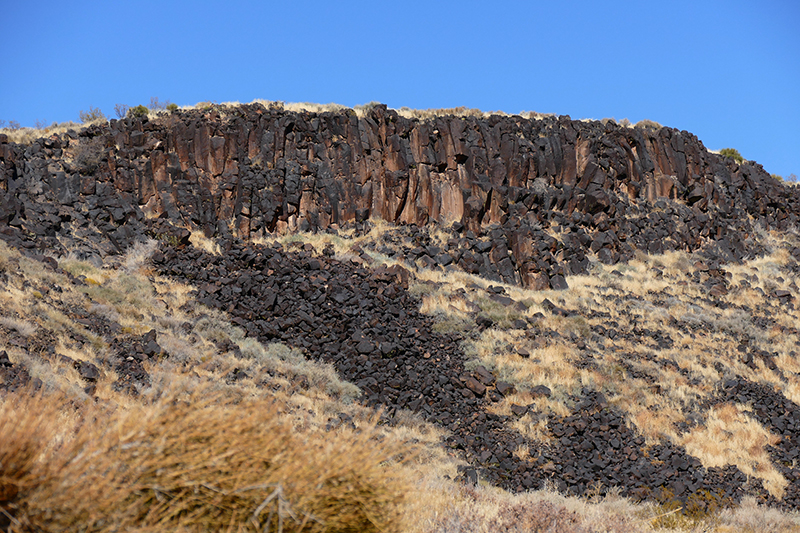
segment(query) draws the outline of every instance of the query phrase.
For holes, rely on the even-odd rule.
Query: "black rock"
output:
[[[544,385],[538,385],[531,388],[530,391],[531,395],[535,398],[540,397],[549,397],[553,394],[550,388]]]
[[[565,290],[569,288],[569,286],[565,278],[561,275],[555,275],[550,278],[550,285],[553,290]]]
[[[79,374],[81,378],[88,382],[96,382],[100,376],[100,372],[97,366],[91,363],[87,362],[80,362],[77,369]]]
[[[530,407],[526,406],[522,406],[514,404],[511,405],[511,410],[514,415],[520,417],[528,413]]]

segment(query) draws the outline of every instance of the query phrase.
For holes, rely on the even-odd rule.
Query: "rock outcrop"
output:
[[[800,191],[773,180],[758,164],[739,164],[707,151],[694,135],[671,129],[624,128],[613,123],[571,121],[567,116],[530,120],[517,116],[464,117],[444,116],[423,121],[407,119],[380,105],[359,116],[351,110],[314,114],[247,105],[175,112],[152,119],[130,118],[17,146],[0,134],[0,236],[56,270],[59,263],[41,252],[70,250],[89,258],[120,254],[147,234],[162,241],[151,263],[158,273],[197,285],[191,301],[226,311],[249,336],[264,342],[281,341],[329,364],[362,390],[364,404],[384,407],[384,421],[391,423],[398,413],[409,410],[451,432],[444,442],[469,461],[465,479],[482,478],[520,492],[549,482],[565,492],[589,494],[600,486],[615,487],[634,498],[678,499],[684,504],[702,505],[754,495],[777,504],[759,480],[750,479],[735,466],[705,468],[683,448],[667,441],[648,445],[599,391],[587,387],[569,393],[573,410],[565,416],[533,412],[535,403],[511,404],[509,414],[492,414],[487,409],[514,394],[514,387],[482,366],[468,368],[460,334],[437,332],[434,318],[422,315],[408,289],[408,271],[400,267],[370,269],[369,250],[435,268],[458,268],[492,279],[539,289],[566,289],[568,275],[586,272],[590,255],[607,264],[630,259],[636,252],[659,253],[671,250],[703,251],[708,261],[696,263],[688,281],[714,300],[734,289],[719,264],[761,253],[760,228],[786,229],[798,223]],[[769,449],[787,483],[782,505],[800,508],[800,477],[790,466],[800,454],[800,407],[784,396],[742,376],[728,376],[716,386],[713,403],[753,404],[754,418],[782,439]],[[107,339],[113,356],[101,365],[61,357],[59,362],[76,370],[91,396],[103,371],[119,375],[114,388],[133,394],[151,381],[144,362],[163,356],[156,330],[134,335],[79,308],[73,311],[97,335]],[[382,219],[397,225],[347,259],[246,241],[277,232],[299,230],[334,232],[347,225],[366,230],[369,219]],[[531,338],[560,338],[579,347],[582,366],[589,367],[610,341],[651,341],[646,348],[672,346],[673,340],[635,324],[627,333],[615,322],[586,328],[587,340],[519,319],[512,326]],[[0,351],[0,381],[8,391],[35,381],[25,367]],[[514,420],[527,416],[535,423],[546,421],[553,440],[535,441],[512,429]],[[625,362],[618,372],[656,385],[659,368],[674,361],[655,361],[650,375]],[[219,237],[220,255],[188,245],[192,231]],[[755,369],[758,357],[771,369],[775,354],[751,351],[743,345],[743,363]],[[485,297],[501,307],[518,305],[501,287],[489,286]],[[770,297],[788,307],[797,286],[772,288]],[[540,303],[548,313],[565,319],[578,312],[545,300]],[[426,224],[437,224],[449,233],[446,242],[433,242]],[[549,386],[539,384],[528,391],[532,400],[554,394]],[[472,311],[478,330],[493,327],[491,318]],[[7,327],[2,332],[26,351],[28,341]],[[232,382],[248,377],[236,368],[225,378]],[[686,335],[712,334],[695,323]],[[525,360],[532,354],[522,346],[515,352]],[[630,360],[649,352],[630,348]],[[759,327],[772,325],[765,314]]]
[[[118,253],[142,233],[146,219],[166,218],[174,225],[211,235],[251,238],[283,230],[326,230],[376,217],[397,224],[438,224],[467,236],[485,236],[479,248],[471,246],[448,256],[461,268],[532,288],[562,288],[564,274],[585,272],[588,253],[607,263],[630,259],[636,251],[705,250],[723,260],[734,261],[761,251],[752,236],[756,226],[782,229],[796,223],[800,212],[800,192],[771,178],[757,163],[740,164],[707,151],[693,134],[673,129],[626,128],[612,123],[574,121],[566,117],[525,118],[518,116],[459,117],[443,116],[423,121],[404,118],[380,104],[361,117],[351,110],[323,113],[289,112],[256,104],[167,113],[154,120],[130,118],[21,146],[0,138],[0,219],[5,237],[32,246],[56,246],[72,239],[94,234],[98,255]]]

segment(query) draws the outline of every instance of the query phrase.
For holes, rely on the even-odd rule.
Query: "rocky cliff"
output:
[[[38,140],[27,146],[11,144],[0,134],[0,219],[5,237],[31,247],[87,246],[85,236],[93,236],[93,252],[102,255],[122,251],[156,219],[211,236],[232,234],[246,239],[284,230],[326,230],[376,217],[397,224],[438,224],[454,232],[453,247],[429,254],[428,261],[451,264],[490,278],[534,288],[563,287],[565,274],[585,272],[591,252],[606,264],[628,259],[637,251],[704,250],[727,262],[761,252],[752,232],[756,226],[782,229],[796,223],[800,212],[800,192],[771,178],[758,163],[741,164],[709,152],[693,134],[673,129],[626,128],[612,123],[574,121],[566,117],[523,118],[519,116],[456,117],[442,116],[423,121],[407,119],[379,104],[360,117],[352,110],[322,113],[292,112],[255,105],[174,112],[154,119],[130,118]]]
[[[443,116],[422,121],[406,119],[380,105],[366,112],[295,113],[251,105],[175,112],[150,119],[130,118],[17,146],[0,134],[0,239],[38,253],[45,275],[29,280],[32,260],[14,257],[0,263],[0,287],[14,305],[0,314],[0,390],[41,383],[39,368],[72,369],[86,395],[103,398],[98,376],[107,372],[108,387],[132,395],[151,384],[151,374],[178,363],[187,371],[206,363],[207,355],[189,360],[185,350],[210,308],[220,309],[251,338],[265,344],[279,341],[335,368],[338,374],[361,389],[363,405],[382,408],[384,421],[398,424],[408,410],[448,431],[443,443],[469,463],[463,475],[520,491],[551,484],[563,492],[597,495],[601,487],[618,487],[622,494],[703,510],[748,495],[795,510],[800,508],[800,474],[793,466],[800,455],[797,306],[800,242],[792,232],[769,261],[721,266],[767,250],[760,228],[789,229],[800,216],[799,190],[774,181],[758,164],[738,164],[709,152],[689,133],[668,129],[643,129],[557,118]],[[159,237],[141,277],[155,275],[195,287],[182,304],[169,300],[170,286],[126,285],[113,291],[98,267],[92,277],[82,275],[65,250],[109,268],[123,263],[113,258],[147,235]],[[566,287],[567,274],[587,272],[590,257],[611,265],[641,252],[658,253],[670,250],[702,251],[674,259],[648,257],[619,268],[593,264],[593,277],[573,278],[573,290],[539,295],[490,283],[424,281],[427,268],[459,268],[492,279],[540,289]],[[334,233],[343,228],[367,229],[372,218],[397,224],[361,240],[331,235],[309,237],[326,245],[246,242],[275,232],[300,230]],[[237,366],[220,377],[229,383],[249,380],[272,387],[260,361],[248,359],[230,338],[215,339],[214,365],[229,355]],[[110,299],[150,290],[163,320],[136,304],[116,312]],[[221,254],[186,245],[191,231],[217,237]],[[75,322],[60,348],[44,315]],[[401,256],[407,266],[379,266],[372,253]],[[719,444],[726,457],[710,456],[697,442]],[[310,386],[294,375],[290,384],[293,394]],[[730,420],[717,434],[712,427],[723,414]],[[90,333],[105,346],[93,349]],[[339,254],[333,243],[348,241]]]

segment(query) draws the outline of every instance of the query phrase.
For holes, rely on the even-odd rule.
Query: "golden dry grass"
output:
[[[458,460],[438,444],[445,433],[410,414],[394,427],[373,426],[374,412],[358,404],[358,388],[339,379],[332,367],[307,361],[301,352],[279,345],[263,345],[247,338],[225,315],[191,303],[192,287],[152,275],[146,260],[154,245],[142,242],[113,266],[98,267],[71,257],[60,258],[59,265],[86,282],[78,286],[0,243],[0,266],[7,277],[0,290],[0,328],[35,342],[52,341],[57,352],[74,360],[100,361],[108,357],[108,341],[76,321],[75,308],[119,323],[128,335],[157,329],[168,358],[145,363],[153,385],[136,400],[113,390],[116,374],[106,366],[96,389],[97,406],[90,406],[75,369],[21,350],[0,336],[0,347],[62,397],[48,396],[47,406],[26,411],[21,401],[7,396],[0,411],[31,430],[7,430],[20,447],[2,450],[20,466],[4,474],[3,488],[12,482],[53,507],[24,515],[31,525],[52,516],[67,522],[70,511],[99,521],[85,506],[67,504],[66,487],[83,487],[84,481],[48,481],[61,490],[61,501],[32,490],[27,471],[44,472],[43,460],[53,449],[62,452],[60,462],[73,453],[91,419],[110,420],[91,440],[142,472],[177,469],[169,485],[158,477],[157,490],[140,489],[133,500],[119,497],[132,486],[118,487],[97,501],[113,502],[115,519],[136,529],[226,530],[208,509],[228,504],[227,518],[253,516],[253,502],[283,505],[286,529],[297,524],[287,511],[301,508],[281,481],[284,500],[280,500],[277,485],[238,493],[234,483],[217,493],[201,484],[213,456],[197,451],[198,465],[145,458],[154,446],[143,444],[124,449],[109,444],[132,433],[131,420],[146,421],[136,443],[156,438],[164,446],[187,447],[184,435],[215,442],[214,437],[181,425],[180,418],[250,434],[251,410],[275,413],[275,421],[304,442],[292,448],[314,455],[318,449],[304,445],[322,440],[333,448],[365,433],[394,453],[414,449],[414,456],[381,471],[405,483],[392,515],[399,531],[424,532],[527,530],[534,519],[523,510],[533,508],[573,520],[563,528],[601,524],[609,531],[657,531],[661,526],[682,531],[798,531],[797,518],[745,502],[739,507],[697,520],[678,519],[671,509],[633,504],[621,498],[568,499],[546,490],[515,496],[491,488],[465,489],[455,482]],[[727,268],[731,287],[757,274],[750,289],[732,290],[721,298],[732,307],[725,309],[711,305],[691,276],[693,259],[679,252],[658,257],[640,256],[629,264],[610,267],[594,263],[591,276],[571,277],[569,291],[536,293],[459,273],[420,269],[404,264],[415,275],[410,288],[421,298],[422,310],[469,333],[476,313],[492,314],[498,326],[468,335],[463,347],[468,355],[517,387],[517,392],[491,406],[493,412],[508,415],[512,404],[529,405],[532,411],[564,416],[573,412],[569,396],[585,385],[603,391],[611,403],[626,413],[630,425],[653,441],[666,439],[687,448],[707,466],[733,464],[761,481],[779,498],[785,482],[770,463],[765,446],[776,441],[741,405],[717,405],[704,412],[703,422],[682,433],[676,429],[694,406],[713,395],[713,382],[724,377],[713,365],[719,362],[750,380],[780,388],[789,398],[798,393],[795,325],[800,317],[775,305],[754,289],[774,290],[775,278],[783,276],[785,285],[799,281],[784,268],[792,262],[779,238],[770,256]],[[366,251],[376,262],[391,262],[368,247],[393,229],[380,223],[368,234],[282,236],[285,247],[309,242],[316,254],[330,244],[338,257],[349,260]],[[733,356],[738,341],[733,332],[745,333],[753,346],[778,353],[774,361],[788,378],[785,382],[763,365],[750,369]],[[550,438],[546,421],[527,415],[513,419],[513,428],[532,439],[545,442]],[[201,401],[163,403],[178,375],[205,393]],[[595,328],[613,323],[618,331],[646,326],[652,333],[637,339],[593,339]],[[485,299],[488,285],[500,285],[525,308],[505,309]],[[80,479],[97,479],[89,463],[68,462],[57,469]],[[244,461],[226,469],[225,483],[252,481],[238,469],[252,464]],[[567,318],[550,313],[540,304],[545,297],[576,314]],[[345,425],[327,431],[326,424],[344,413],[352,418],[356,431]],[[235,366],[250,376],[236,384],[226,384],[223,377]],[[241,350],[243,357],[220,352],[215,343],[229,339]],[[755,318],[761,311],[774,313],[775,328],[764,330]],[[514,329],[514,319],[531,320],[537,312],[545,315],[526,331]],[[550,398],[532,398],[529,390],[540,383],[554,390]],[[576,363],[587,349],[594,354],[595,367],[578,369]],[[651,337],[653,331],[672,338],[672,346],[659,346]],[[629,374],[633,370],[652,375],[661,389]],[[214,241],[192,238],[196,245],[217,251]],[[142,458],[130,459],[126,454],[130,448],[142,450]],[[307,390],[295,387],[298,376],[309,382]],[[108,464],[109,481],[121,480]],[[521,457],[531,452],[521,445],[514,454]],[[529,351],[527,360],[517,354],[520,347]],[[180,327],[187,322],[193,325],[189,335]],[[576,347],[576,338],[586,343],[585,351]],[[652,275],[654,267],[664,272],[660,279]],[[436,235],[433,242],[446,241],[446,235]],[[175,500],[175,508],[158,496]],[[108,527],[98,522],[86,529]],[[42,450],[41,442],[57,443]],[[63,292],[47,289],[55,283]]]
[[[448,116],[485,118],[493,115],[508,116],[520,116],[527,119],[538,119],[555,116],[551,113],[540,113],[532,111],[522,111],[518,113],[509,113],[502,111],[483,111],[479,109],[461,106],[450,108],[413,109],[406,107],[395,109],[391,108],[404,118],[419,120],[428,120],[434,118]],[[260,104],[267,108],[283,110],[293,112],[307,112],[314,113],[339,112],[351,110],[360,118],[364,117],[379,102],[371,102],[351,107],[335,103],[322,104],[309,102],[288,102],[276,100],[256,99],[249,104]],[[203,101],[193,105],[180,106],[184,110],[195,109],[208,109],[213,107],[220,110],[223,114],[229,109],[244,105],[238,101],[229,101],[218,103]],[[151,110],[151,116],[158,113]]]
[[[58,396],[20,394],[4,398],[0,412],[2,472],[0,482],[8,494],[16,493],[7,506],[15,530],[80,531],[161,530],[212,531],[401,531],[402,505],[407,490],[402,463],[412,451],[376,442],[372,428],[364,427],[359,432],[340,430],[334,438],[300,431],[284,419],[273,401],[215,394],[201,387],[190,390],[170,389],[153,402],[110,410],[97,409],[90,404],[76,407]]]
[[[774,446],[780,441],[780,437],[769,433],[754,419],[747,415],[747,410],[741,405],[723,404],[709,409],[705,425],[696,428],[676,440],[685,447],[689,454],[699,458],[703,464],[712,467],[722,467],[728,464],[735,464],[743,473],[763,480],[767,490],[778,498],[782,497],[788,481],[780,474],[772,464],[766,446]]]
[[[78,131],[91,125],[102,123],[103,121],[96,120],[85,124],[81,124],[69,121],[62,123],[54,123],[44,128],[22,128],[16,129],[4,128],[0,128],[0,133],[7,135],[10,142],[27,145],[40,138],[47,137],[56,134],[65,134],[69,129]]]
[[[776,439],[741,408],[731,420],[727,434],[721,433],[719,415],[728,412],[722,407],[695,413],[696,406],[704,405],[715,395],[717,384],[731,374],[771,387],[796,401],[800,398],[800,365],[796,355],[800,348],[796,326],[800,321],[800,311],[779,306],[769,295],[776,289],[800,285],[800,278],[789,267],[796,262],[787,251],[800,242],[795,231],[782,234],[762,232],[761,241],[768,244],[771,254],[736,265],[724,265],[729,290],[716,305],[703,284],[710,274],[695,269],[697,258],[683,252],[671,252],[658,256],[639,255],[629,263],[610,267],[594,261],[590,275],[569,277],[569,290],[532,292],[518,287],[488,281],[457,271],[427,270],[408,263],[402,264],[415,275],[410,290],[421,299],[421,311],[436,317],[442,331],[471,331],[477,312],[489,316],[497,326],[467,336],[463,347],[468,357],[494,371],[497,378],[516,384],[517,395],[492,405],[491,412],[508,415],[511,404],[532,405],[542,413],[565,414],[572,412],[570,396],[586,386],[604,392],[610,403],[627,414],[628,423],[652,443],[666,440],[686,447],[708,467],[732,464],[762,481],[769,492],[780,499],[787,481],[777,472],[766,450]],[[750,367],[740,360],[738,347],[744,335],[749,347],[773,354],[777,370],[770,370],[760,359]],[[514,420],[514,428],[535,440],[548,440],[546,423],[523,418]],[[499,284],[521,307],[506,307],[488,299],[485,287]],[[547,385],[553,392],[552,398],[533,400],[524,396],[535,385]],[[574,315],[565,317],[548,312],[541,304],[545,297]],[[529,320],[539,312],[545,317],[523,330],[514,329],[517,319]],[[699,417],[701,423],[685,433],[677,429],[682,423]],[[448,239],[440,230],[431,230],[431,242],[442,243]],[[588,352],[595,364],[579,369],[577,363]],[[615,330],[614,339],[594,332]],[[358,244],[363,247],[373,236],[361,236]],[[337,246],[346,250],[350,242],[346,237]],[[761,326],[767,317],[772,324],[769,329]],[[525,359],[518,355],[520,348],[528,352]],[[575,347],[579,340],[586,346],[582,350]]]

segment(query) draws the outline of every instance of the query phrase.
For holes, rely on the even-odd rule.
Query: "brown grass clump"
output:
[[[284,419],[272,401],[239,399],[209,393],[202,388],[194,391],[173,390],[151,403],[113,410],[89,405],[75,407],[51,395],[22,395],[5,397],[0,404],[0,461],[1,506],[13,531],[123,531],[127,530],[174,531],[400,531],[405,485],[402,467],[389,465],[401,461],[399,448],[376,443],[373,430],[340,430],[335,434],[301,433]]]
[[[8,514],[14,515],[18,505],[14,503],[18,500],[19,495],[35,485],[36,479],[33,474],[44,444],[52,439],[54,431],[54,422],[58,417],[58,407],[53,403],[37,405],[37,409],[31,409],[25,400],[3,402],[0,406],[0,433],[2,437],[0,441],[0,527],[7,527],[9,523]]]

